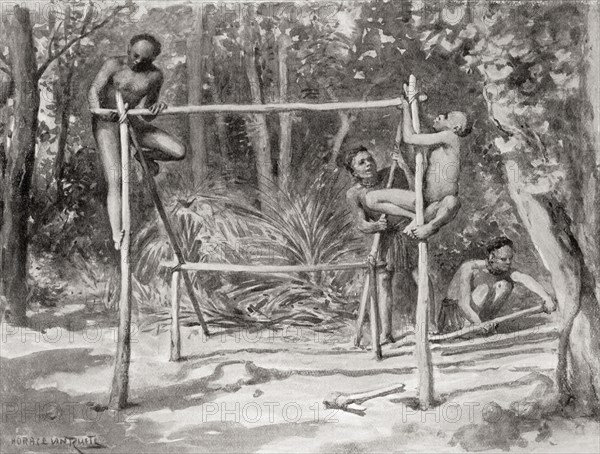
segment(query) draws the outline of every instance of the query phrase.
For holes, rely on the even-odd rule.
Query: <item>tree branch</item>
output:
[[[58,29],[59,29],[62,24],[62,20],[54,27],[51,33],[51,35],[49,39],[48,46],[47,55],[48,53],[48,59],[51,59],[53,54],[53,47]]]
[[[72,39],[66,43],[64,47],[58,52],[50,58],[47,59],[39,68],[37,72],[37,79],[39,80],[52,62],[63,55],[68,49],[76,43],[80,41],[91,34],[95,31],[103,27],[109,22],[122,10],[128,7],[128,5],[123,5],[116,8],[113,13],[103,20],[95,25],[86,32],[77,37]]]

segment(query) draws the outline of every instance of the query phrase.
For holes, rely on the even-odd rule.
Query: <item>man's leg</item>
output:
[[[379,305],[381,329],[381,342],[394,342],[392,331],[392,313],[393,307],[392,284],[392,272],[386,269],[378,270],[377,276],[378,280]]]
[[[139,122],[132,123],[136,132],[140,146],[144,148],[144,154],[148,159],[162,161],[175,161],[182,160],[186,154],[186,149],[184,144],[179,140],[167,132],[152,125]]]
[[[394,245],[393,233],[385,232],[382,236],[380,246],[380,257],[387,262],[386,268],[378,270],[377,274],[378,284],[379,304],[381,333],[381,343],[393,342],[393,329],[392,324],[393,302],[392,278],[396,260],[396,255],[393,249]]]
[[[460,201],[457,196],[446,196],[441,200],[430,204],[426,207],[424,215],[425,220],[425,224],[421,226],[416,226],[414,222],[409,225],[405,230],[407,234],[412,233],[413,236],[419,239],[426,239],[437,232],[443,226],[452,220],[458,212],[461,206]]]
[[[491,290],[490,290],[486,299],[481,307],[480,313],[480,317],[482,321],[490,320],[496,317],[499,312],[508,299],[513,289],[512,283],[503,280],[495,283]]]
[[[371,210],[390,215],[414,218],[415,206],[415,193],[411,191],[400,189],[383,189],[369,192],[366,196],[366,201],[367,205]]]
[[[92,128],[96,141],[108,189],[107,196],[107,208],[112,234],[114,244],[116,249],[120,248],[122,235],[121,228],[121,172],[120,143],[118,127],[117,123],[94,120]]]

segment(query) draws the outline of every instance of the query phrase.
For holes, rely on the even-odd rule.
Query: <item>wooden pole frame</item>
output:
[[[180,277],[180,271],[173,271],[171,281],[171,301],[172,309],[171,326],[170,361],[179,361],[181,358],[181,346],[180,323],[179,319],[180,311],[179,293]]]
[[[92,114],[101,115],[115,112],[126,118],[119,126],[121,161],[121,222],[123,235],[120,252],[121,287],[119,309],[119,324],[117,350],[109,404],[110,408],[121,409],[127,407],[129,379],[129,369],[131,354],[131,278],[130,255],[131,227],[130,198],[130,138],[140,154],[140,160],[145,175],[149,176],[147,164],[135,137],[135,132],[128,123],[128,115],[153,115],[148,109],[137,109],[127,110],[121,94],[118,90],[116,96],[117,109],[92,109]],[[259,113],[305,111],[323,111],[373,109],[396,107],[402,104],[401,98],[374,101],[340,102],[320,104],[299,103],[274,104],[181,106],[166,109],[159,115],[205,113]],[[175,361],[181,358],[181,343],[179,321],[179,286],[180,270],[199,271],[204,264],[185,263],[182,254],[177,254],[178,262],[173,268],[172,285],[172,319],[171,360]],[[313,271],[340,269],[368,269],[372,279],[371,292],[371,309],[375,314],[372,332],[377,337],[374,341],[376,357],[381,358],[378,331],[379,322],[376,271],[381,265],[376,262],[377,256],[372,256],[368,263],[360,264],[327,265],[315,265]],[[183,276],[204,332],[208,335],[208,329],[191,288],[191,281],[184,271]],[[273,272],[266,266],[242,271],[247,272]],[[155,203],[164,222],[166,217],[161,203],[156,204],[156,196]],[[304,267],[297,267],[293,270],[283,269],[279,272],[294,272],[305,271]],[[155,188],[151,177],[150,188]],[[177,242],[172,242],[177,253]],[[167,220],[165,226],[168,230],[170,226]],[[373,249],[377,249],[379,244],[374,244]],[[390,179],[394,177],[392,168]]]
[[[370,308],[371,342],[373,354],[377,360],[383,360],[380,340],[380,334],[381,330],[380,323],[379,298],[377,273],[374,256],[369,256],[370,291],[371,289]]]
[[[419,379],[419,401],[421,410],[428,410],[434,403],[434,392],[432,359],[428,336],[428,329],[429,325],[428,318],[429,291],[428,278],[428,254],[427,241],[421,240],[418,244],[419,261],[418,266],[418,294],[416,312],[416,324],[415,355],[417,360]],[[416,224],[419,226],[424,224],[424,197],[423,192],[426,161],[422,147],[416,154],[415,181],[416,211]],[[409,80],[408,91],[407,95],[410,101],[412,123],[415,133],[420,134],[420,126],[415,76],[411,74]]]
[[[119,307],[119,320],[117,350],[114,368],[114,373],[110,397],[109,406],[114,409],[122,409],[127,406],[128,392],[129,369],[131,352],[131,279],[130,256],[130,226],[131,222],[130,213],[130,172],[129,133],[127,121],[119,125],[121,154],[121,193],[122,197],[121,216],[122,240],[120,250],[120,279],[121,285]],[[125,114],[125,107],[121,93],[117,91],[116,99],[119,115]]]
[[[402,117],[401,115],[396,133],[394,145],[394,151],[398,152],[401,159],[398,163],[395,159],[392,163],[385,188],[389,190],[392,186],[396,168],[399,167],[403,170],[411,188],[414,188],[414,178],[404,158],[400,153],[400,145],[402,141]],[[363,289],[356,326],[356,333],[354,341],[355,346],[359,348],[362,337],[362,328],[364,321],[369,296],[370,280],[370,274],[366,274],[363,284]],[[380,252],[380,244],[382,233],[378,231],[374,236],[372,245],[369,256],[378,259]],[[408,211],[406,213],[406,217],[415,217]],[[385,220],[387,216],[384,214],[380,216],[380,220]]]
[[[158,115],[189,114],[216,113],[276,113],[296,111],[322,111],[358,110],[388,108],[400,106],[402,103],[401,98],[388,99],[371,101],[338,102],[326,103],[281,103],[241,105],[235,104],[221,104],[194,106],[178,106],[165,109]],[[128,115],[153,115],[148,109],[132,109],[128,111]],[[92,110],[92,113],[100,115],[114,113],[114,109],[97,108]]]
[[[135,130],[129,125],[129,130],[132,142],[139,156],[139,161],[142,167],[145,180],[148,186],[156,208],[162,221],[170,243],[178,262],[180,265],[185,263],[185,259],[163,205],[158,192],[154,178],[149,171],[146,159],[138,142]],[[208,327],[202,313],[198,299],[196,297],[191,280],[187,273],[183,273],[183,278],[190,300],[198,318],[204,334],[208,337],[210,334]]]
[[[371,260],[367,262],[314,265],[244,265],[221,263],[193,263],[163,262],[159,265],[172,271],[171,290],[171,338],[170,361],[179,361],[181,357],[181,342],[179,316],[179,292],[180,272],[183,271],[184,278],[187,274],[185,271],[195,272],[202,271],[209,271],[231,273],[241,272],[245,273],[268,274],[272,275],[286,273],[362,269],[369,269],[369,275],[376,275],[376,270],[387,267],[385,262]],[[370,288],[364,289],[372,294],[371,304],[374,305],[374,313],[378,313],[378,300],[377,289]],[[376,326],[371,319],[372,333],[376,334],[379,340],[379,320],[376,316]],[[381,346],[377,341],[374,348],[376,359],[382,359]]]
[[[306,272],[333,271],[359,269],[370,269],[369,263],[362,262],[313,265],[247,265],[223,263],[210,263],[200,262],[196,263],[188,262],[181,264],[174,262],[162,262],[161,266],[166,268],[189,271],[240,272],[258,274],[268,274],[283,273]],[[375,267],[380,268],[386,266],[386,262],[376,262]]]

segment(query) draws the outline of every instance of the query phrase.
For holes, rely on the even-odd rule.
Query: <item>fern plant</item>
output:
[[[328,264],[356,260],[363,247],[353,230],[351,220],[343,202],[343,185],[329,174],[323,173],[313,180],[298,184],[287,194],[276,188],[267,198],[267,205],[260,210],[252,208],[243,195],[233,194],[217,181],[208,181],[195,188],[187,186],[183,180],[172,181],[164,187],[163,200],[185,258],[189,261],[272,265]],[[227,326],[249,326],[258,324],[291,323],[305,325],[333,326],[348,318],[354,309],[354,305],[348,305],[343,294],[346,283],[356,275],[356,271],[318,272],[268,275],[264,274],[203,272],[193,274],[193,283],[205,313],[212,322]],[[167,270],[160,268],[160,261],[173,260],[173,253],[163,226],[157,215],[140,230],[134,241],[136,276],[141,283],[149,284],[157,275],[163,286],[168,285]],[[186,292],[182,292],[183,306],[189,308]],[[193,320],[191,311],[182,315]]]
[[[251,215],[267,234],[252,237],[250,242],[257,262],[264,264],[306,265],[327,264],[357,260],[363,246],[353,229],[352,220],[345,208],[343,193],[345,189],[336,178],[325,172],[312,181],[297,184],[289,193],[277,190],[266,198],[267,206],[261,211],[251,211]],[[235,283],[227,293],[228,298],[236,300],[245,306],[247,311],[268,319],[283,317],[295,324],[333,323],[342,316],[347,316],[354,310],[343,297],[344,285],[356,272],[329,271],[325,272],[295,273],[288,276],[278,275],[244,274],[233,277]]]

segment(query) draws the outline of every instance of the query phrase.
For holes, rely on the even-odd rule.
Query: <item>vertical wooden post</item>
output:
[[[399,166],[403,171],[409,183],[410,188],[414,190],[414,177],[400,151],[400,145],[402,141],[402,132],[403,120],[401,115],[400,120],[398,124],[395,138],[394,149],[399,155],[400,161],[393,161],[390,170],[386,184],[387,189],[391,188],[393,184],[393,179],[395,175],[396,167]],[[369,293],[370,283],[369,278],[370,274],[367,272],[363,285],[363,291],[360,304],[356,328],[356,335],[354,341],[356,347],[360,346],[362,334],[362,326],[364,321]],[[378,232],[374,236],[372,247],[369,255],[379,260],[379,247],[382,233]],[[386,214],[380,216],[380,220],[386,218]],[[392,294],[387,297],[392,297]]]
[[[382,354],[380,340],[380,313],[379,309],[378,286],[376,263],[377,258],[377,254],[369,256],[369,277],[371,293],[370,304],[370,309],[371,341],[373,351],[377,360],[382,360]]]
[[[181,357],[181,349],[179,311],[180,306],[179,297],[180,271],[175,271],[172,273],[171,288],[171,307],[172,311],[171,320],[171,340],[170,361],[179,361]]]
[[[362,326],[365,320],[365,314],[367,311],[367,300],[369,297],[369,273],[366,273],[363,285],[363,291],[358,310],[358,318],[356,322],[356,335],[354,338],[354,345],[359,348],[362,335]],[[400,165],[407,177],[410,178],[408,167],[402,158],[401,163],[393,161],[387,181],[385,185],[386,189],[390,189],[394,183],[394,175],[396,172],[396,167]],[[376,262],[379,258],[379,245],[381,242],[381,232],[377,232],[374,236],[369,257],[373,257]],[[396,131],[396,139],[394,145],[394,150],[399,151],[402,140],[402,117],[400,117],[400,122]],[[386,218],[386,214],[382,214],[379,218],[381,220]],[[391,294],[387,297],[391,298]]]
[[[370,296],[370,276],[369,272],[367,272],[364,279],[363,286],[360,303],[358,316],[356,324],[356,334],[354,339],[354,343],[356,347],[360,346],[362,335],[362,327],[364,323],[364,319],[366,314],[366,310],[368,299]]]
[[[428,281],[428,250],[426,241],[420,241],[418,245],[419,260],[418,265],[418,295],[416,313],[416,326],[415,355],[417,359],[419,378],[419,400],[421,409],[425,410],[433,405],[433,382],[431,352],[429,344],[428,333],[429,324],[428,319],[429,288]],[[416,205],[416,222],[419,226],[424,224],[424,198],[423,194],[425,166],[424,152],[421,148],[416,154],[415,183]],[[413,128],[416,133],[420,132],[419,114],[416,93],[416,76],[410,75],[408,93],[411,109]]]
[[[121,409],[126,407],[128,398],[128,384],[131,346],[130,342],[131,330],[131,280],[130,257],[130,200],[129,141],[128,122],[124,122],[119,125],[121,154],[121,171],[122,197],[121,226],[123,235],[120,252],[120,262],[121,284],[119,308],[119,322],[117,352],[115,360],[114,374],[110,398],[110,407],[114,409]],[[125,111],[122,95],[118,91],[116,95],[117,109],[121,116]]]

